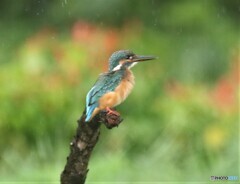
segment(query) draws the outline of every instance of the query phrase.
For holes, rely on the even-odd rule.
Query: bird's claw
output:
[[[111,115],[120,116],[120,113],[116,112],[118,111],[113,110],[108,107],[106,109],[107,111],[107,115]]]
[[[104,118],[100,121],[109,129],[110,129],[118,126],[123,120],[120,116],[120,115],[121,114],[116,111],[109,108],[106,108],[106,110],[102,111],[105,115],[101,116]]]

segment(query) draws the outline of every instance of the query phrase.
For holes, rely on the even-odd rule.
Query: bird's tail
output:
[[[94,109],[95,111],[95,106],[93,105],[89,107],[87,107],[87,110],[86,115],[85,122],[89,122],[91,120],[93,113]]]

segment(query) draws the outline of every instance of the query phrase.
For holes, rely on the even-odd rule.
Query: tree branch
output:
[[[89,122],[85,122],[85,110],[82,116],[78,121],[78,125],[75,136],[70,144],[70,153],[67,158],[67,162],[63,171],[61,174],[61,184],[84,184],[87,176],[88,170],[88,163],[92,152],[98,140],[100,133],[100,127],[102,122],[108,129],[118,126],[122,121],[121,117],[113,114],[109,114],[105,111],[102,111]]]

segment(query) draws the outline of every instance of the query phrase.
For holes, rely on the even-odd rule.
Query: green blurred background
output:
[[[84,108],[86,94],[100,73],[107,69],[107,59],[112,52],[121,49],[130,49],[139,54],[147,54],[159,56],[158,60],[137,65],[133,70],[136,78],[136,85],[131,95],[118,109],[124,118],[124,122],[117,128],[110,131],[102,126],[100,139],[93,153],[90,163],[87,181],[118,182],[131,183],[135,181],[149,182],[172,181],[209,181],[211,176],[239,176],[239,120],[238,97],[240,46],[239,35],[240,0],[191,0],[173,1],[105,0],[82,1],[71,0],[0,0],[0,7],[0,145],[0,180],[3,184],[8,181],[17,182],[58,182],[60,174],[64,167],[69,150],[69,144],[75,132],[76,122]]]

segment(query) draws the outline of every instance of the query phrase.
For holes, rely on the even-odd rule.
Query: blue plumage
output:
[[[86,118],[85,121],[88,122],[90,121],[92,114],[95,109],[98,105],[97,103],[90,106],[87,106]]]

